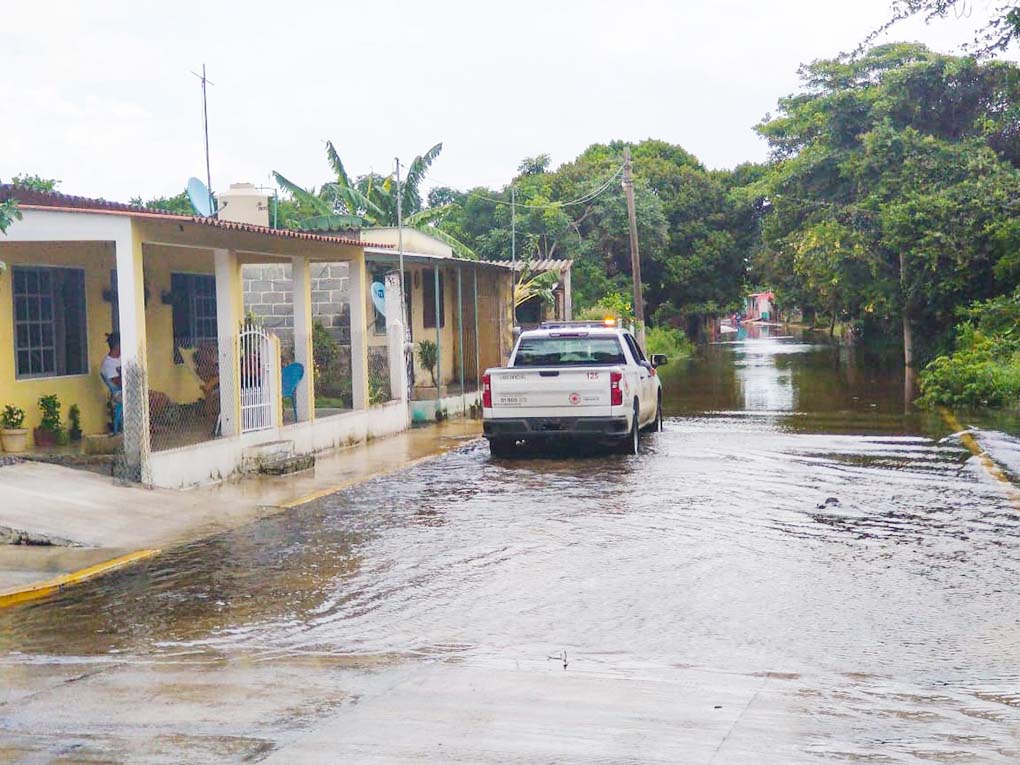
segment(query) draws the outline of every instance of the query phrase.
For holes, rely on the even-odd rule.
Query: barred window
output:
[[[171,273],[171,291],[173,298],[174,363],[182,363],[178,351],[179,347],[195,347],[203,343],[216,343],[218,338],[215,276],[205,274]]]
[[[86,330],[86,302],[83,270],[69,268],[13,266],[12,270],[15,343],[16,374],[18,378],[46,377],[88,373],[88,360]]]

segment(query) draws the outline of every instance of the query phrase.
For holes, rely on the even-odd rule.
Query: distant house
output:
[[[750,321],[773,321],[775,317],[774,304],[774,294],[770,291],[753,293],[745,297],[745,320]]]

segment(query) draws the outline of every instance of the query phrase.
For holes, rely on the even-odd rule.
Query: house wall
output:
[[[340,414],[313,420],[227,438],[221,438],[185,448],[158,452],[151,455],[150,464],[152,485],[165,488],[185,488],[201,484],[215,482],[237,474],[244,465],[245,450],[260,445],[283,441],[292,441],[295,454],[307,454],[351,445],[406,430],[408,423],[407,407],[403,402],[394,401],[366,410]]]
[[[291,268],[289,264],[243,265],[244,310],[260,318],[266,327],[276,332],[284,342],[289,344],[293,338],[293,321]],[[350,343],[349,318],[349,284],[348,263],[310,263],[313,320],[321,322],[339,342],[346,344]]]
[[[98,374],[100,365],[108,350],[105,336],[111,329],[111,304],[103,300],[103,291],[109,289],[115,261],[113,243],[92,242],[88,243],[0,243],[0,260],[7,262],[8,268],[0,277],[0,407],[10,403],[26,411],[25,427],[32,428],[39,426],[41,415],[37,402],[42,395],[57,394],[62,404],[62,415],[65,422],[71,405],[76,404],[80,407],[82,428],[85,433],[104,432],[107,420],[106,404],[108,393]],[[88,371],[79,375],[16,380],[12,272],[10,265],[54,266],[80,268],[84,270],[86,300]]]
[[[85,374],[17,380],[14,352],[14,319],[11,268],[0,277],[0,407],[9,403],[25,409],[27,428],[37,427],[42,417],[37,402],[42,395],[55,394],[61,399],[64,422],[71,405],[78,404],[82,415],[82,431],[87,434],[106,432],[108,420],[107,406],[108,392],[99,375],[99,368],[108,351],[105,335],[113,329],[113,304],[104,298],[111,286],[111,275],[115,268],[114,244],[99,242],[48,242],[44,243],[0,243],[0,258],[10,266],[21,265],[69,267],[83,269],[85,276],[87,339],[89,367]],[[185,403],[198,400],[202,394],[196,378],[183,364],[174,364],[172,306],[163,304],[161,296],[171,288],[171,273],[182,272],[212,274],[212,252],[144,245],[144,279],[148,297],[146,308],[147,356],[150,390],[164,393],[177,402]]]

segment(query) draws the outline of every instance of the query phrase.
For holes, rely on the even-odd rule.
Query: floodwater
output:
[[[1014,489],[992,476],[939,418],[905,408],[901,369],[815,338],[758,335],[708,347],[665,371],[666,431],[646,436],[640,456],[494,460],[483,443],[195,545],[37,604],[0,613],[0,761],[29,762],[330,762],[347,761],[682,762],[1020,762],[1020,510]],[[1015,419],[972,420],[980,442],[1010,478],[1020,465]]]

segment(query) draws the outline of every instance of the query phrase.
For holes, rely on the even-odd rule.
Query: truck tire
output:
[[[625,455],[634,456],[638,454],[639,450],[640,435],[639,414],[638,404],[635,401],[632,423],[630,431],[627,437],[622,440],[618,446],[619,453]]]
[[[489,442],[490,453],[493,458],[505,458],[513,455],[516,450],[516,441],[512,439],[500,438],[491,438]]]

